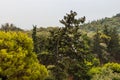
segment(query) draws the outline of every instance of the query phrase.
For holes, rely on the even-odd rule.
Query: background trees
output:
[[[108,28],[108,30],[109,31],[108,34],[106,32],[105,35],[109,36],[110,37],[110,40],[106,43],[107,44],[107,51],[108,51],[108,53],[110,54],[111,58],[111,60],[116,62],[120,62],[119,58],[118,57],[120,57],[120,38],[119,38],[119,34],[118,31],[116,27],[113,27],[113,28]],[[108,44],[107,43],[108,43]]]
[[[24,30],[17,27],[13,24],[6,23],[2,25],[1,26],[0,30],[8,32],[6,31],[24,31]]]

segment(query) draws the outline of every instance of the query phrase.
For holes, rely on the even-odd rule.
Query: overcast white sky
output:
[[[63,16],[71,10],[76,11],[78,13],[78,17],[86,16],[87,20],[88,21],[100,19],[106,17],[110,17],[118,13],[120,13],[120,0],[0,0],[0,24],[8,23],[12,23],[21,28],[26,29],[32,29],[32,25],[36,25],[45,27],[50,26],[61,26],[59,22],[59,20],[63,18]]]

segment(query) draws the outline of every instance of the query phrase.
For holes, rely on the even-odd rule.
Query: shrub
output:
[[[95,67],[91,68],[88,72],[89,77],[90,75],[91,80],[120,80],[120,64],[116,63],[108,63],[106,64],[101,67]]]
[[[0,78],[5,78],[5,80],[44,80],[44,79],[47,75],[47,69],[42,65],[38,63],[40,62],[38,62],[36,54],[32,52],[33,50],[33,48],[32,39],[27,36],[27,35],[20,32],[0,32]]]

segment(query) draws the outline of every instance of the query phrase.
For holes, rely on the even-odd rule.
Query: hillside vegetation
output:
[[[106,17],[102,19],[95,21],[90,22],[85,24],[81,26],[81,28],[86,30],[89,31],[96,31],[96,28],[99,27],[99,29],[103,29],[105,25],[109,26],[110,27],[116,27],[117,28],[119,33],[120,33],[120,14],[116,14],[116,15],[110,18]]]
[[[77,13],[73,11],[70,11],[70,13],[66,14],[60,22],[64,26],[60,27],[46,27],[48,28],[40,27],[34,25],[32,30],[25,31],[25,30],[15,27],[14,25],[6,24],[1,27],[0,38],[0,56],[1,54],[0,61],[0,78],[3,80],[57,80],[120,80],[120,34],[119,36],[120,30],[120,14],[115,15],[111,18],[106,18],[88,23],[84,23],[86,18],[85,16],[80,18],[77,18]]]

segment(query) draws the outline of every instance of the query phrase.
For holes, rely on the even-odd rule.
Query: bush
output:
[[[116,63],[108,63],[103,66],[106,68],[110,68],[113,72],[120,73],[120,64]]]
[[[120,64],[116,63],[108,63],[106,64],[101,67],[94,67],[88,71],[88,74],[91,78],[91,80],[120,80]]]
[[[32,52],[33,50],[33,44],[32,39],[27,36],[27,35],[20,32],[16,33],[17,32],[0,32],[0,78],[5,78],[5,80],[44,80],[44,79],[47,75],[47,69],[42,65],[38,63],[40,62],[38,62],[36,54]]]

